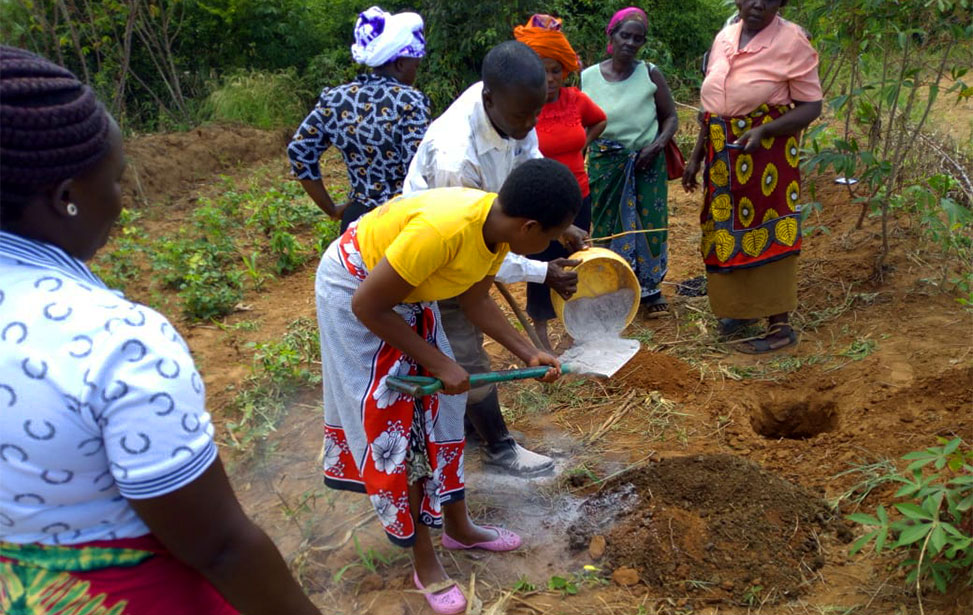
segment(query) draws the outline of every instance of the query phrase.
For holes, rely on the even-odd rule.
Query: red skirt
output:
[[[234,615],[238,613],[201,574],[179,561],[151,534],[136,538],[96,541],[74,545],[49,545],[0,543],[0,612],[16,615],[47,615],[51,613],[101,613],[105,615],[172,615],[184,613],[198,615]]]

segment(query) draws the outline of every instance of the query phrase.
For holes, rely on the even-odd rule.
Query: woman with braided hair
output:
[[[232,614],[320,613],[302,593],[270,539],[245,516],[231,489],[214,444],[211,420],[205,409],[203,384],[183,339],[163,316],[110,290],[84,265],[104,244],[121,208],[120,182],[125,165],[121,131],[90,90],[69,71],[27,51],[0,46],[0,476],[0,612],[30,615],[57,612],[95,612],[115,615]]]

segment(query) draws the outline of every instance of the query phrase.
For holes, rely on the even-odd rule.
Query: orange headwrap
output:
[[[515,39],[529,46],[542,58],[549,58],[559,62],[567,73],[578,71],[580,67],[577,55],[560,29],[561,25],[561,19],[546,15],[533,15],[524,26],[517,26],[514,30]]]

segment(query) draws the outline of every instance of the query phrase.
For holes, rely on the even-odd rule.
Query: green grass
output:
[[[883,458],[874,462],[857,464],[831,477],[831,482],[847,476],[858,476],[858,481],[834,498],[831,502],[832,509],[836,509],[846,502],[852,503],[855,510],[865,500],[874,489],[884,484],[894,482],[893,476],[896,469],[895,464],[887,458]]]
[[[288,325],[288,330],[279,341],[256,342],[246,345],[254,351],[251,373],[237,393],[231,406],[235,418],[226,424],[234,446],[241,448],[263,440],[275,430],[283,415],[288,400],[299,387],[320,385],[321,377],[319,366],[320,352],[316,323],[307,318],[299,318]]]
[[[376,573],[380,568],[389,566],[397,561],[407,557],[407,553],[401,549],[389,552],[385,552],[372,548],[364,549],[362,548],[357,536],[353,537],[355,550],[358,560],[342,566],[332,577],[332,581],[336,584],[340,583],[345,574],[350,570],[357,568],[361,568],[372,574]]]
[[[313,98],[313,93],[305,88],[294,69],[273,72],[253,70],[235,72],[223,78],[218,86],[205,100],[202,110],[204,117],[216,121],[242,123],[265,129],[284,127],[297,127],[309,110],[305,101]]]
[[[859,361],[869,356],[877,349],[878,345],[877,341],[866,336],[867,337],[860,337],[853,341],[846,349],[839,353],[839,356],[845,357],[854,361]]]

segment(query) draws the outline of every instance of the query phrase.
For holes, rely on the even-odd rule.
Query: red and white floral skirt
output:
[[[418,399],[390,390],[385,383],[387,377],[425,373],[415,360],[379,338],[356,319],[351,308],[351,297],[368,274],[360,254],[356,235],[357,225],[353,225],[332,244],[323,256],[316,275],[316,302],[321,346],[324,406],[324,476],[328,487],[367,493],[390,540],[399,546],[412,546],[415,530],[408,497],[407,453],[410,449],[410,435],[424,434],[424,442],[411,443],[425,449],[432,475],[424,479],[424,496],[421,504],[420,523],[438,528],[442,524],[441,505],[464,498],[463,464],[465,395],[434,395]],[[394,310],[419,334],[452,358],[436,303],[399,304]],[[423,430],[411,430],[414,417],[419,410],[424,418]]]

